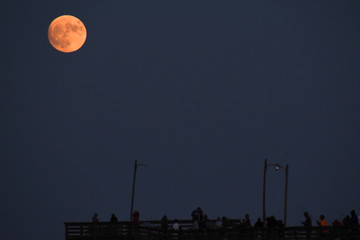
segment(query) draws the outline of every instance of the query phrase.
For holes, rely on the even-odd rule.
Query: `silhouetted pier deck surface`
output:
[[[126,222],[119,222],[115,223],[105,222],[100,222],[95,224],[90,222],[69,222],[65,223],[65,240],[276,240],[281,239],[298,240],[307,239],[306,233],[308,229],[303,227],[267,228],[244,227],[234,224],[228,228],[220,228],[210,227],[203,229],[192,229],[192,221],[188,220],[178,220],[181,227],[181,231],[176,231],[171,228],[174,221],[169,221],[167,230],[161,229],[161,221],[146,221],[140,222],[136,225]],[[312,227],[311,232],[310,239],[333,240],[360,240],[360,228],[338,227]],[[240,222],[240,220],[231,220],[232,223]]]

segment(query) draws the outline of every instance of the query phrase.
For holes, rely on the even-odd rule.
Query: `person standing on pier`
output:
[[[193,211],[191,215],[192,216],[193,224],[193,228],[195,229],[199,229],[200,222],[203,220],[203,212],[201,208],[199,207]]]
[[[247,227],[251,227],[251,221],[248,213],[247,215],[246,213],[244,221],[244,225]]]
[[[118,222],[118,218],[116,217],[114,213],[111,215],[111,217],[110,222],[113,223],[114,223]]]
[[[164,215],[161,220],[161,226],[163,233],[167,233],[168,229],[168,219],[166,215]]]
[[[325,220],[325,216],[324,215],[320,215],[320,221],[317,221],[319,226],[324,227],[328,226],[327,225],[327,221]]]
[[[351,226],[356,227],[358,227],[359,223],[358,215],[356,214],[355,210],[351,210],[350,222]]]
[[[326,228],[328,225],[326,219],[325,221],[325,217],[324,215],[320,215],[320,221],[317,221],[317,222],[320,227],[324,227]],[[328,229],[324,229],[322,230],[322,234],[326,234],[330,232],[329,231]]]
[[[175,219],[173,225],[172,226],[173,230],[178,231],[180,228],[180,226],[177,219]]]
[[[308,212],[304,212],[305,221],[302,222],[302,223],[306,229],[306,239],[310,239],[311,235],[312,227],[312,220]]]
[[[99,221],[98,214],[96,213],[95,212],[92,218],[92,223],[89,227],[89,231],[92,235],[97,229]]]
[[[92,222],[94,223],[98,223],[99,221],[98,214],[96,213],[95,212],[92,218]]]
[[[137,211],[134,211],[133,216],[133,222],[134,224],[138,224],[139,220],[139,215],[140,215],[139,211],[135,210]]]

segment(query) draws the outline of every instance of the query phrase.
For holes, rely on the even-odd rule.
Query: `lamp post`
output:
[[[287,214],[287,202],[288,184],[288,163],[285,168],[283,167],[278,163],[267,163],[267,159],[265,159],[264,166],[264,170],[263,189],[263,223],[265,227],[266,208],[265,204],[266,202],[266,175],[268,166],[273,166],[275,169],[277,171],[281,169],[285,169],[285,189],[284,208],[284,226],[286,226]]]
[[[138,160],[135,160],[134,171],[133,177],[132,194],[131,201],[130,218],[130,222],[134,221],[133,220],[133,213],[134,199],[135,189],[136,179],[136,175],[138,166],[147,166],[147,164],[142,163],[138,164],[137,161]]]

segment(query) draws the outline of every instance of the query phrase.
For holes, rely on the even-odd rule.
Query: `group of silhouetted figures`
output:
[[[320,215],[319,220],[317,220],[317,225],[321,227],[331,226],[336,227],[344,226],[347,227],[358,227],[359,225],[359,216],[356,214],[355,210],[351,210],[350,213],[350,215],[346,215],[342,220],[341,222],[337,219],[335,219],[332,223],[332,225],[329,225],[326,220],[324,214]],[[305,220],[301,223],[305,226],[303,227],[312,227],[312,219],[309,213],[308,212],[304,212],[304,214]]]
[[[154,234],[160,234],[166,238],[175,236],[177,240],[182,237],[192,239],[197,234],[205,234],[208,236],[212,236],[216,239],[224,239],[218,236],[231,236],[228,234],[239,234],[237,235],[230,235],[236,238],[242,238],[250,236],[255,236],[259,239],[284,239],[286,230],[287,237],[291,233],[288,231],[298,231],[294,236],[297,234],[307,239],[316,238],[319,236],[333,237],[341,239],[337,236],[352,236],[351,239],[360,239],[359,218],[354,209],[349,214],[340,220],[336,219],[329,225],[323,213],[313,222],[313,217],[308,212],[304,212],[304,217],[303,222],[299,220],[304,228],[293,228],[294,230],[285,227],[282,221],[277,219],[273,216],[265,218],[265,222],[258,218],[256,222],[252,224],[249,214],[245,214],[243,219],[229,219],[226,217],[220,217],[210,220],[199,206],[190,213],[191,220],[169,220],[165,214],[160,221],[139,221],[140,211],[135,211],[132,216],[132,222],[123,221],[119,222],[115,214],[111,214],[109,221],[100,222],[97,212],[93,215],[92,222],[89,226],[89,234],[99,236],[106,234],[120,236],[131,236],[135,237],[152,232]],[[336,231],[340,233],[335,237]]]
[[[278,220],[273,216],[266,218],[264,223],[259,217],[256,222],[252,225],[249,214],[245,214],[244,218],[238,222],[234,223],[234,222],[225,217],[219,217],[215,220],[209,220],[207,215],[203,211],[200,206],[191,212],[192,224],[193,222],[192,229],[202,229],[210,227],[215,228],[227,228],[236,226],[241,227],[264,227],[268,228],[277,227],[284,227],[282,220]],[[341,221],[337,219],[334,220],[331,225],[328,224],[326,219],[323,213],[316,222],[317,224],[313,226],[312,216],[308,212],[304,212],[304,220],[300,223],[305,227],[310,227],[317,226],[324,227],[329,226],[338,227],[342,226],[349,227],[359,227],[359,217],[356,213],[355,210],[351,210],[349,215],[346,215]],[[164,215],[161,220],[161,228],[166,229],[170,227],[174,230],[181,230],[181,227],[178,220],[176,219],[173,221],[172,226],[169,226],[169,221],[166,215]],[[139,222],[139,218],[140,214],[139,211],[134,211],[132,218],[132,223],[136,224]],[[114,213],[110,216],[110,222],[114,223],[118,222],[118,219]],[[95,213],[92,218],[92,223],[98,223],[99,221],[98,215],[99,214]]]
[[[234,222],[225,217],[218,217],[215,222],[209,220],[206,214],[204,214],[202,209],[199,206],[197,209],[193,210],[191,214],[193,225],[193,229],[200,229],[209,227],[218,228],[241,227],[255,227],[260,228],[264,227],[268,228],[279,227],[285,227],[283,221],[277,219],[273,216],[266,218],[264,222],[259,218],[252,226],[249,214],[245,214],[245,217],[238,222]],[[349,227],[359,227],[359,218],[355,211],[356,210],[351,210],[349,215],[344,217],[341,222],[336,218],[332,223],[332,225],[328,225],[324,215],[322,213],[317,221],[315,226],[323,227],[330,226],[338,227],[342,226]],[[305,219],[301,222],[304,227],[313,227],[312,218],[308,212],[304,212]],[[162,219],[162,225],[164,228],[167,227],[167,218],[165,214]],[[179,224],[175,218],[175,222],[172,228],[175,230],[179,230]]]
[[[254,234],[263,239],[282,239],[284,236],[284,225],[282,221],[275,218],[274,216],[268,217],[263,222],[259,217],[253,225],[251,222],[249,214],[245,214],[244,218],[239,220],[228,219],[227,217],[219,217],[215,220],[209,220],[207,216],[200,207],[199,207],[191,212],[191,217],[192,221],[178,221],[177,219],[169,221],[166,215],[162,217],[160,222],[152,226],[154,230],[159,229],[166,236],[170,236],[167,234],[176,234],[176,236],[182,236],[185,228],[188,235],[190,230],[190,232],[203,232],[214,231],[219,232],[219,234],[234,230],[243,233],[243,234],[248,232]],[[335,219],[332,224],[328,224],[327,220],[323,214],[320,215],[315,224],[313,224],[312,216],[308,212],[304,212],[304,220],[300,222],[303,226],[303,236],[310,240],[313,236],[325,235],[329,236],[338,230],[344,232],[343,230],[351,230],[350,234],[354,234],[358,237],[360,237],[359,223],[359,218],[355,211],[356,210],[351,210],[349,215],[345,216],[342,220]],[[128,223],[125,222],[119,223],[115,214],[112,214],[109,221],[111,225],[107,226],[107,232],[113,231],[114,232],[119,233],[119,229],[123,229],[121,234],[131,234],[132,236],[136,236],[141,228],[146,225],[146,222],[140,222],[139,219],[140,214],[139,211],[135,211],[132,216],[132,222]],[[97,227],[100,222],[97,213],[94,213],[92,220],[92,224],[89,229],[89,233],[97,231]],[[125,228],[120,225],[124,224]]]

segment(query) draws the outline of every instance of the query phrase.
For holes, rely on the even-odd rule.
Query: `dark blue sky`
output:
[[[1,3],[1,52],[0,105],[1,163],[0,174],[1,206],[0,231],[5,240],[32,239],[64,239],[63,221],[89,221],[94,212],[98,212],[101,220],[108,220],[113,212],[122,220],[129,219],[132,177],[134,161],[145,162],[150,166],[138,168],[135,204],[142,220],[159,219],[165,213],[170,218],[188,219],[192,210],[200,205],[210,218],[221,216],[241,219],[248,212],[253,222],[262,215],[262,191],[264,158],[289,167],[288,225],[299,225],[305,208],[315,219],[323,213],[331,223],[335,218],[342,219],[352,208],[359,212],[360,98],[360,44],[360,1],[153,1],[44,1],[9,1]],[[64,14],[75,15],[85,24],[88,34],[87,41],[79,51],[69,54],[58,52],[47,41],[47,28],[53,19]],[[268,170],[267,215],[283,217],[284,173]]]

